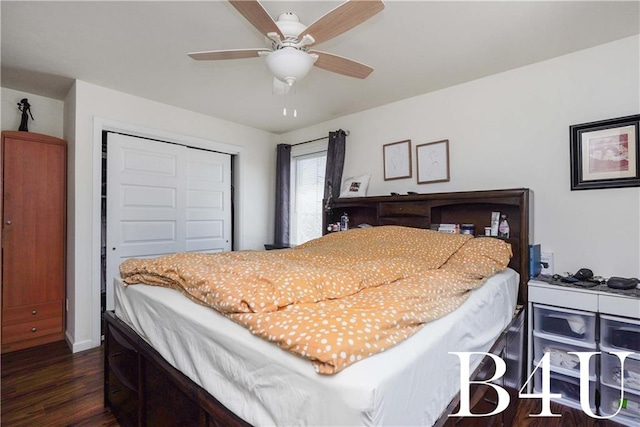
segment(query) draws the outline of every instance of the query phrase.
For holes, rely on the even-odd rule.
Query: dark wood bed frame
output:
[[[507,364],[507,373],[498,383],[508,390],[513,402],[522,383],[524,372],[525,327],[526,287],[529,275],[528,245],[532,238],[530,225],[532,194],[528,189],[501,190],[371,197],[330,200],[323,222],[324,231],[327,223],[338,221],[343,212],[348,213],[352,226],[364,223],[375,225],[402,225],[429,229],[432,223],[445,223],[474,224],[477,234],[483,234],[484,227],[489,225],[492,211],[497,211],[508,215],[511,231],[508,241],[512,246],[514,255],[509,266],[520,273],[519,307],[511,323],[496,340],[490,352],[503,358]],[[104,400],[122,426],[247,426],[248,424],[226,408],[213,396],[170,365],[130,327],[115,316],[112,311],[105,314]],[[457,411],[460,396],[456,396],[437,422],[435,426],[492,425],[508,425],[515,414],[514,403],[506,411],[493,417],[479,418],[456,418],[447,416]],[[496,406],[496,394],[493,388],[480,385],[471,385],[471,413],[490,413]],[[470,378],[475,381],[490,378],[493,372],[493,362],[487,355]]]

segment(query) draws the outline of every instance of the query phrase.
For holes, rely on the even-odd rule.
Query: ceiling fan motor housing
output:
[[[291,12],[287,12],[279,15],[276,24],[285,38],[285,40],[290,39],[293,41],[297,41],[298,35],[302,33],[306,28],[306,26],[300,22],[298,16]]]

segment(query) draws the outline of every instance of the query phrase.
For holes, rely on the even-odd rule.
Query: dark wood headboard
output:
[[[448,223],[475,224],[476,235],[484,235],[484,227],[489,226],[492,212],[497,211],[508,216],[510,228],[510,237],[505,240],[511,244],[514,255],[509,266],[520,274],[519,303],[524,305],[527,300],[527,282],[529,278],[529,245],[533,240],[533,229],[531,225],[533,193],[528,188],[495,190],[389,196],[331,199],[328,204],[325,199],[324,206],[330,206],[323,217],[323,231],[327,234],[327,225],[339,221],[342,214],[346,212],[349,216],[349,226],[354,227],[363,223],[374,225],[397,225],[429,229],[432,224]]]

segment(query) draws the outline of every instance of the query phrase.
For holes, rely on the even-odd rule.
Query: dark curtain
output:
[[[329,133],[325,177],[325,182],[324,199],[335,198],[339,198],[343,171],[345,155],[346,133],[342,129]]]
[[[276,176],[275,219],[274,243],[279,245],[289,243],[290,202],[290,174],[291,152],[291,145],[285,144],[278,144],[277,149]]]

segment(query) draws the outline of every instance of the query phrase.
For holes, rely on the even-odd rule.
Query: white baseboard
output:
[[[84,351],[99,346],[94,344],[91,340],[87,340],[79,342],[74,342],[73,338],[67,330],[65,333],[66,341],[70,348],[73,353]]]

